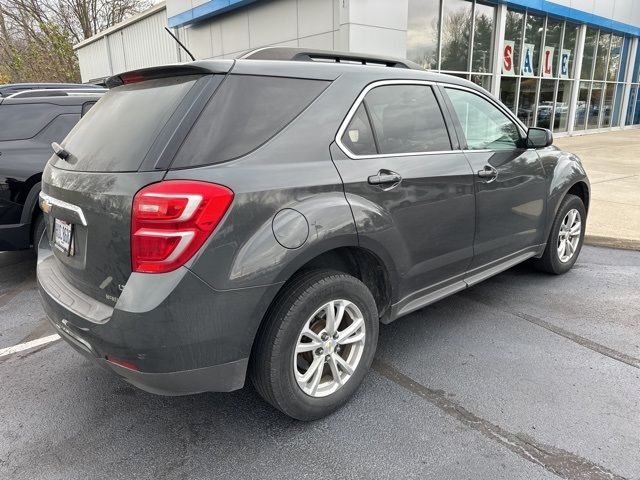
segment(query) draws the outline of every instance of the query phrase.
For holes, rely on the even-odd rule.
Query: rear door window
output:
[[[55,118],[59,115],[62,109],[59,106],[47,103],[40,103],[10,105],[6,103],[0,106],[0,141],[23,140],[32,138],[38,133]]]
[[[386,154],[409,154],[451,150],[451,144],[443,115],[431,86],[420,84],[394,84],[375,87],[367,93],[348,125],[341,138],[342,145],[355,155]]]
[[[371,118],[381,154],[394,154],[441,151],[451,150],[451,145],[443,116],[431,87],[426,85],[385,85],[373,89],[365,96],[365,102]]]
[[[71,162],[58,161],[55,166],[65,169],[81,171],[113,171],[118,172],[138,170],[150,148],[163,127],[200,76],[196,75],[189,75],[150,80],[121,86],[108,91],[93,108],[89,109],[65,140],[64,145],[72,156]]]
[[[298,115],[328,86],[329,82],[294,78],[244,75],[232,75],[227,77],[204,109],[185,141],[172,164],[172,168],[192,167],[222,162],[243,156],[259,147],[278,133]]]
[[[358,155],[373,155],[378,153],[370,121],[363,103],[361,104],[356,111],[343,134],[341,138],[342,144],[352,153]]]

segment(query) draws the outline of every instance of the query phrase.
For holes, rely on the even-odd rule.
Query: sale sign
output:
[[[560,78],[569,78],[569,62],[571,51],[572,50],[562,49],[560,59],[560,70],[559,74]]]
[[[513,41],[505,40],[503,50],[503,60],[502,73],[505,75],[514,75],[514,54],[515,42]]]
[[[534,44],[528,44],[523,44],[523,48],[521,66],[521,74],[524,76],[534,76],[534,71],[533,66]]]
[[[555,48],[553,47],[545,46],[543,52],[543,66],[542,64],[543,72],[543,77],[553,77],[553,57]]]

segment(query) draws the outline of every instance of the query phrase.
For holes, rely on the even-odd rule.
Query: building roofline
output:
[[[163,10],[166,10],[166,1],[163,0],[155,5],[125,20],[102,31],[84,40],[73,46],[73,50],[77,50],[95,42],[104,37],[123,29],[127,26],[138,22]]]

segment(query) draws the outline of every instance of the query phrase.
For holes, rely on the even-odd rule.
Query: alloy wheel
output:
[[[307,320],[298,338],[293,359],[293,367],[296,380],[303,392],[312,397],[325,397],[337,391],[351,378],[361,359],[365,345],[366,334],[364,318],[360,310],[354,303],[347,300],[337,299],[328,302],[314,312]]]
[[[563,263],[566,263],[572,259],[578,247],[580,240],[582,228],[581,216],[577,209],[571,209],[565,216],[560,226],[557,244],[558,259]]]

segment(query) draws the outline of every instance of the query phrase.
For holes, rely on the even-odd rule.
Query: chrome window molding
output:
[[[494,99],[473,88],[449,83],[424,80],[380,80],[372,83],[366,86],[358,96],[346,116],[339,128],[335,138],[336,143],[342,152],[350,158],[354,160],[384,158],[451,154],[465,152],[478,152],[482,150],[469,149],[455,149],[439,151],[411,152],[402,153],[359,155],[352,153],[342,142],[342,137],[353,117],[363,101],[368,92],[377,87],[388,85],[422,85],[434,87],[440,86],[446,88],[453,88],[470,92],[479,96],[487,101],[494,106],[516,125],[522,139],[526,138],[526,133],[527,129],[524,125],[510,110],[496,102]],[[494,150],[483,150],[489,152]]]
[[[438,84],[445,88],[452,88],[467,91],[476,95],[482,98],[494,106],[516,125],[520,134],[522,139],[526,139],[526,133],[528,129],[521,120],[517,117],[507,108],[482,92],[475,89],[460,85],[441,83]]]
[[[389,85],[412,85],[437,86],[437,82],[425,80],[380,80],[372,83],[366,86],[358,96],[346,116],[337,132],[335,139],[337,145],[349,158],[354,160],[397,157],[403,157],[458,153],[462,151],[452,149],[441,151],[409,152],[403,153],[381,154],[358,155],[353,153],[343,144],[341,139],[357,110],[359,108],[368,92],[377,87]],[[370,128],[375,128],[372,124]]]
[[[87,226],[86,218],[82,210],[79,206],[71,204],[62,200],[57,199],[48,195],[41,191],[39,195],[40,199],[40,208],[46,213],[50,212],[51,206],[55,206],[64,210],[72,211],[77,214],[83,226]]]

